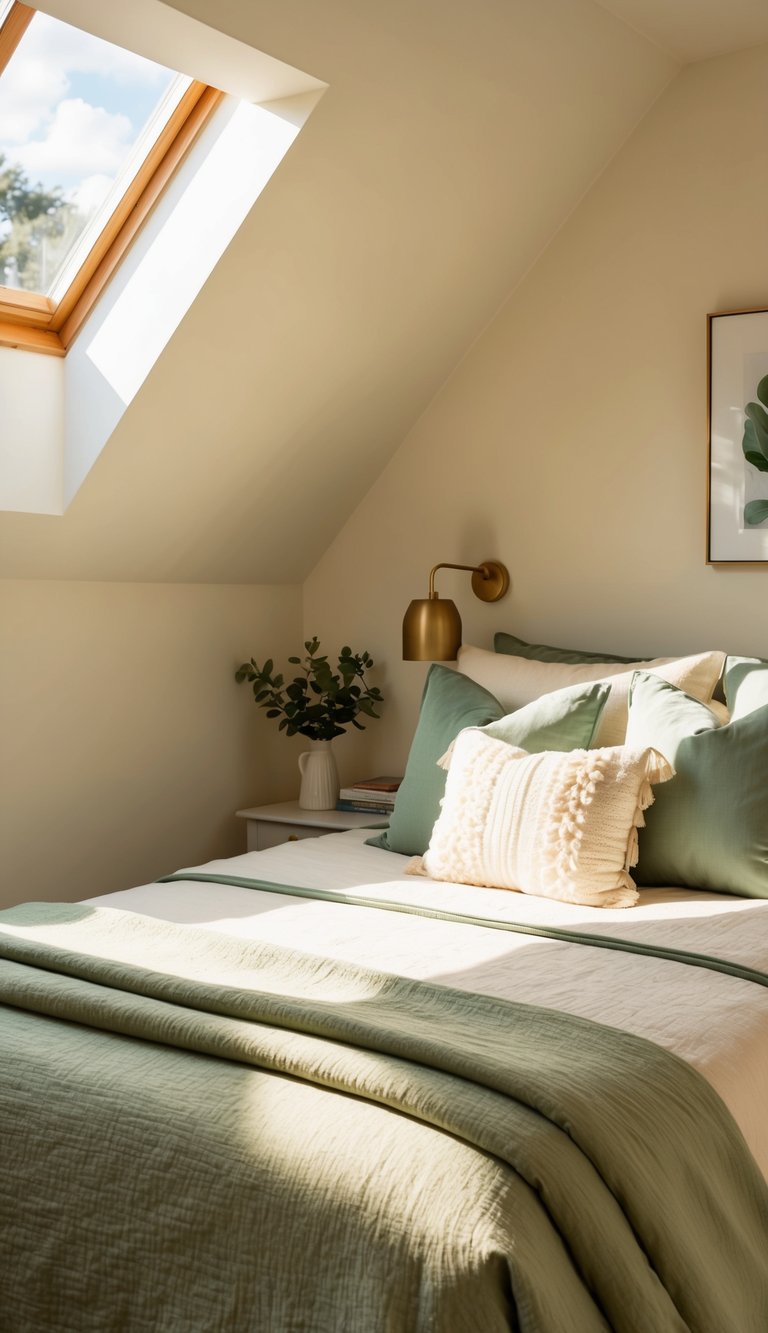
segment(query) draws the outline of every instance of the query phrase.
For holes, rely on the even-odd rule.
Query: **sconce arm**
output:
[[[475,566],[442,562],[434,566],[430,572],[429,583],[429,599],[435,599],[438,595],[436,592],[434,584],[436,572],[440,569],[446,568],[474,573],[480,573],[483,578],[488,577],[489,573],[487,565]]]

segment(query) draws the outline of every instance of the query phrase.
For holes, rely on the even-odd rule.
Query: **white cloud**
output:
[[[113,182],[113,177],[105,174],[95,174],[85,178],[74,190],[70,192],[69,197],[83,215],[89,216],[96,211],[106,197]]]
[[[168,71],[152,62],[38,12],[0,79],[0,145],[24,144],[45,134],[54,119],[56,109],[71,89],[73,75],[100,75],[123,87],[144,88],[157,86],[159,92],[168,79]]]
[[[41,60],[52,69],[63,69],[70,73],[93,73],[105,76],[116,82],[148,85],[161,84],[168,76],[168,71],[153,62],[44,14],[38,11],[24,38],[24,54],[36,60]]]
[[[124,161],[133,137],[132,125],[128,117],[119,113],[110,113],[102,108],[93,107],[80,98],[63,100],[57,107],[42,139],[32,141],[9,152],[6,146],[0,143],[0,151],[12,157],[33,177],[54,174],[64,184],[68,178],[91,176],[98,174],[114,175]]]
[[[137,103],[146,108],[148,89],[156,89],[158,97],[171,74],[162,67],[52,18],[38,11],[0,79],[0,153],[49,187],[58,183],[69,192],[80,191],[90,200],[103,186],[103,177],[113,178],[124,162],[138,128],[131,125]],[[98,96],[90,82],[95,76],[123,89],[121,112],[113,111],[92,104]]]
[[[10,62],[0,82],[0,143],[23,143],[40,130],[50,118],[55,105],[68,91],[69,81],[62,69],[56,69],[46,62],[38,59],[18,59]]]

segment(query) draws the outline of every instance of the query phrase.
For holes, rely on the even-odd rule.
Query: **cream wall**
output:
[[[706,459],[706,313],[768,304],[768,137],[768,47],[688,67],[676,78],[431,404],[305,584],[305,627],[332,641],[352,637],[385,663],[382,685],[390,698],[385,722],[342,750],[344,775],[403,765],[425,671],[423,665],[400,662],[399,625],[409,598],[426,595],[427,570],[436,561],[476,562],[494,556],[508,563],[514,586],[504,603],[488,609],[472,598],[465,575],[443,574],[437,588],[455,598],[464,617],[465,639],[489,646],[496,627],[556,643],[633,653],[682,653],[712,646],[768,656],[768,569],[711,569],[704,562]]]
[[[301,594],[298,587],[80,583],[7,581],[0,583],[0,858],[3,869],[0,906],[26,899],[73,899],[146,881],[181,866],[245,850],[244,825],[232,813],[245,805],[295,795],[297,742],[286,742],[255,707],[247,688],[234,683],[234,670],[245,657],[284,656],[294,651],[300,634]]]
[[[0,511],[33,511],[44,515],[61,513],[63,502],[63,465],[64,363],[60,358],[24,352],[15,348],[0,347]]]

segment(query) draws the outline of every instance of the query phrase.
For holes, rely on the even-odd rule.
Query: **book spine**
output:
[[[381,805],[386,805],[393,809],[395,802],[395,794],[370,792],[366,791],[358,791],[352,788],[341,788],[338,799],[366,804]]]
[[[394,807],[392,805],[384,804],[354,801],[339,799],[336,804],[336,809],[341,812],[350,812],[377,815],[391,815]]]
[[[380,795],[386,799],[393,798],[404,780],[400,777],[382,776],[363,780],[353,783],[351,789],[364,797],[371,796],[375,797]]]
[[[362,809],[392,810],[395,807],[393,802],[359,799],[340,795],[338,801],[348,805],[358,806]]]

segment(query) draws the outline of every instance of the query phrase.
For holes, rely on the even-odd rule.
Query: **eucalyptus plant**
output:
[[[756,393],[759,402],[751,402],[746,405],[744,431],[742,447],[747,462],[761,472],[768,473],[768,411],[768,374],[759,381]],[[744,510],[744,520],[746,525],[754,527],[768,519],[768,499],[759,499],[746,502]]]
[[[289,663],[301,668],[301,672],[287,683],[281,673],[274,674],[274,660],[268,659],[261,668],[252,658],[237,669],[235,680],[251,682],[256,704],[265,709],[267,717],[280,718],[279,727],[289,736],[299,734],[312,740],[330,740],[343,734],[348,725],[364,731],[364,724],[357,720],[360,713],[371,719],[381,716],[374,709],[384,701],[378,688],[368,684],[364,673],[375,664],[367,652],[355,653],[347,646],[342,647],[334,672],[327,656],[319,653],[320,642],[316,637],[304,643],[305,657],[289,657]]]

